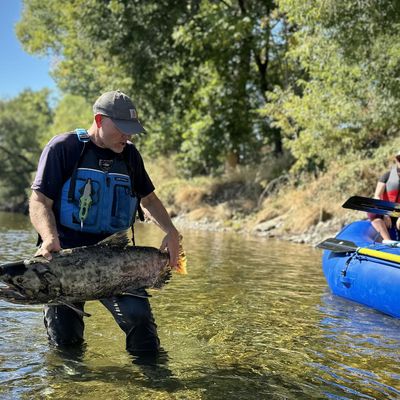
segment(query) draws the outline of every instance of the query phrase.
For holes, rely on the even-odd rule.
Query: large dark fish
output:
[[[168,253],[160,251],[152,247],[129,246],[126,231],[114,235],[95,245],[62,250],[53,254],[53,259],[49,261],[42,257],[34,257],[23,261],[0,265],[0,280],[7,285],[0,288],[0,299],[15,303],[26,304],[64,304],[73,308],[72,303],[105,298],[132,292],[140,288],[160,288],[167,282],[171,275],[171,270]],[[185,257],[182,250],[177,272],[186,274]]]

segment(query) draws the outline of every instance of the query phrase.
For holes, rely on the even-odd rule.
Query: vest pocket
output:
[[[79,169],[76,178],[74,192],[74,198],[72,202],[68,201],[68,196],[71,180],[70,178],[64,185],[62,192],[60,208],[60,220],[61,224],[74,230],[91,233],[112,233],[126,229],[133,223],[133,219],[136,211],[137,203],[136,197],[132,195],[131,182],[129,177],[122,174],[112,173],[106,174],[102,172],[90,169]],[[86,193],[86,197],[90,197],[91,201],[81,205],[86,207],[81,209],[80,199]],[[82,227],[80,219],[80,210],[84,217],[87,210],[86,218],[84,218]]]
[[[134,198],[131,193],[131,189],[130,185],[115,184],[114,188],[114,192],[112,205],[111,210],[111,226],[115,229],[126,229],[132,224],[137,201],[135,196]]]
[[[61,224],[75,230],[81,230],[81,222],[80,218],[81,202],[80,200],[84,193],[84,189],[88,180],[84,177],[77,177],[75,185],[74,198],[72,202],[67,201],[68,195],[69,185],[65,185],[63,189],[63,195],[64,201],[61,202],[60,219]],[[88,208],[86,217],[83,221],[82,231],[89,232],[97,232],[101,211],[99,206],[100,192],[100,182],[91,178],[90,202],[86,204]]]

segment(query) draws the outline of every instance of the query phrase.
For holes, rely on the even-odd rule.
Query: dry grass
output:
[[[214,221],[214,212],[212,207],[208,206],[209,207],[201,207],[194,210],[190,212],[186,215],[189,220],[194,221],[199,221],[203,220]]]
[[[224,224],[232,218],[234,214],[232,209],[228,205],[227,203],[222,203],[217,206],[209,206],[211,205],[202,206],[193,210],[186,214],[186,216],[189,220],[194,221],[222,222]]]
[[[205,197],[209,192],[204,188],[187,185],[178,189],[175,195],[174,201],[176,206],[182,211],[187,212],[195,209],[199,207],[203,206],[203,202]]]
[[[309,178],[308,184],[298,187],[288,184],[283,187],[278,194],[264,200],[260,210],[256,214],[249,228],[251,228],[258,224],[275,218],[279,216],[284,216],[284,223],[281,229],[284,232],[291,232],[295,234],[299,234],[304,233],[319,222],[328,220],[335,215],[344,214],[344,210],[339,207],[348,196],[335,192],[332,187],[332,181],[334,173],[323,175],[318,179],[313,179]],[[321,191],[321,187],[326,188]]]
[[[281,211],[280,213],[279,210],[274,207],[269,207],[267,204],[261,211],[257,213],[253,224],[257,225],[258,224],[275,218],[281,215]]]
[[[340,207],[348,197],[355,195],[372,196],[377,179],[390,165],[389,156],[393,151],[393,146],[400,149],[400,138],[390,146],[379,148],[373,157],[337,159],[337,163],[332,165],[328,172],[316,178],[306,175],[282,184],[275,192],[266,193],[266,197],[259,208],[257,206],[260,195],[271,180],[275,179],[278,173],[273,164],[267,164],[251,167],[240,167],[220,177],[199,177],[189,180],[184,180],[178,176],[174,166],[173,160],[165,159],[148,162],[150,175],[157,186],[157,192],[172,214],[184,214],[193,221],[218,221],[227,226],[239,225],[251,229],[260,223],[282,217],[283,223],[279,229],[284,233],[300,234],[306,232],[318,222],[328,220],[334,217],[342,217],[350,214],[357,218],[364,214],[353,211],[346,211]]]

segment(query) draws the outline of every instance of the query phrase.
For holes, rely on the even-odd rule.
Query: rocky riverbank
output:
[[[194,221],[184,215],[180,215],[173,218],[173,221],[177,228],[181,228],[219,232],[227,231],[236,232],[240,234],[252,235],[260,237],[273,238],[312,245],[314,245],[329,237],[334,237],[343,226],[355,220],[354,216],[348,215],[341,217],[336,217],[332,218],[327,221],[321,221],[309,228],[306,232],[299,234],[291,232],[283,232],[282,228],[284,224],[284,217],[279,217],[257,224],[250,228],[245,226],[246,222],[237,221],[234,227],[228,226],[221,221],[210,221],[205,218]]]

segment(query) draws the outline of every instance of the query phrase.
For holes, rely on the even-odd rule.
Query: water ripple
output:
[[[175,276],[164,289],[153,292],[152,305],[164,351],[162,357],[155,365],[140,365],[125,352],[124,336],[109,313],[97,302],[89,302],[86,309],[94,316],[86,319],[86,346],[80,354],[64,353],[48,345],[42,321],[42,306],[13,305],[0,300],[0,399],[68,399],[72,398],[169,399],[322,399],[400,399],[400,321],[331,295],[327,289],[321,269],[320,252],[305,246],[257,238],[248,238],[234,234],[184,231],[184,241],[189,263],[189,276]],[[34,252],[35,236],[26,219],[0,213],[1,262],[27,257]],[[137,239],[140,244],[159,246],[163,234],[147,224],[138,228]]]

